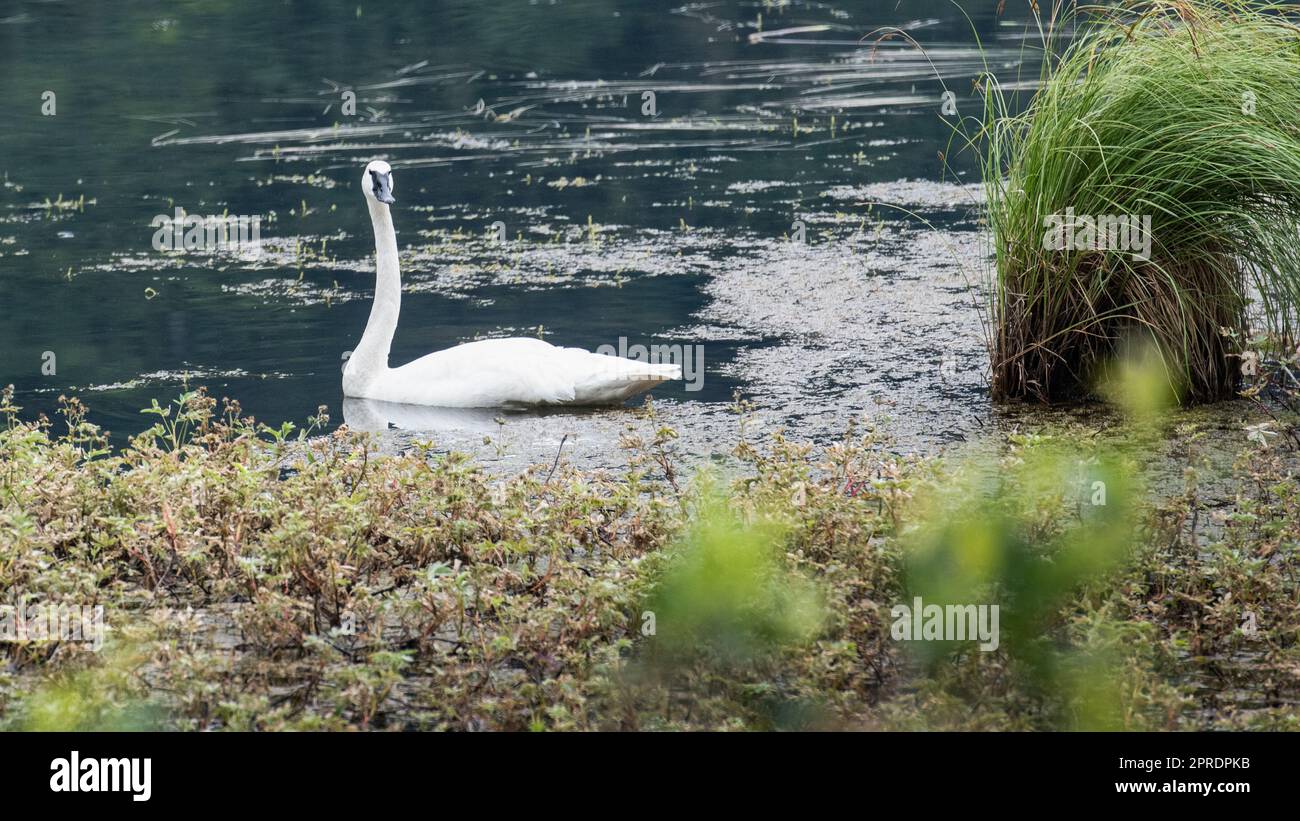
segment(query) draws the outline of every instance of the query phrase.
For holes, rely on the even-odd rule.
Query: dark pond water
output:
[[[373,281],[373,240],[358,181],[370,158],[393,163],[405,293],[393,364],[479,336],[538,335],[562,345],[680,344],[702,349],[703,378],[655,391],[656,404],[697,453],[723,448],[736,426],[727,408],[737,390],[756,405],[761,425],[786,426],[813,438],[838,435],[851,417],[890,416],[901,440],[921,447],[956,440],[988,422],[978,285],[985,272],[972,158],[954,153],[936,71],[954,92],[959,114],[977,112],[973,82],[986,65],[1012,80],[1023,63],[1027,7],[996,13],[997,2],[673,2],[610,0],[397,3],[347,2],[11,2],[0,16],[0,383],[13,382],[28,413],[53,411],[60,394],[78,393],[119,440],[148,426],[138,409],[195,385],[235,398],[262,421],[303,420],[324,404],[334,421],[475,446],[487,432],[522,461],[550,454],[567,433],[575,455],[598,459],[636,418],[625,411],[531,415],[418,411],[342,401],[339,364],[365,327]],[[260,215],[260,242],[251,249],[156,251],[151,220],[177,208],[194,215]],[[925,55],[899,39],[876,47],[870,33],[897,25],[926,47]]]

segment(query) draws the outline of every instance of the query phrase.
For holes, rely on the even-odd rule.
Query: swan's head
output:
[[[392,169],[387,162],[378,160],[368,163],[363,176],[362,187],[367,197],[383,204],[394,204],[395,200],[392,194],[393,188]]]

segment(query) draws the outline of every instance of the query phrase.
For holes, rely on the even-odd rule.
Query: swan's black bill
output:
[[[391,190],[391,176],[388,174],[383,174],[376,171],[371,171],[372,180],[374,185],[374,193],[377,200],[386,204],[391,204],[395,203],[395,199],[392,195]]]

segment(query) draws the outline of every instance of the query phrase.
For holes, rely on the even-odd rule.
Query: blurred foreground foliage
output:
[[[1300,496],[1286,452],[1250,442],[1237,466],[1230,514],[1210,516],[1190,457],[1184,492],[1153,505],[1140,480],[1145,437],[1126,449],[1084,430],[1012,434],[982,455],[928,459],[896,455],[879,431],[850,429],[842,441],[821,449],[775,436],[750,442],[741,405],[737,467],[678,482],[671,432],[648,410],[625,442],[628,467],[615,475],[565,467],[493,477],[464,456],[420,444],[401,456],[384,455],[363,435],[265,428],[198,391],[147,411],[158,423],[115,452],[72,399],[58,420],[21,421],[11,391],[0,396],[0,601],[104,605],[108,636],[102,651],[72,642],[0,642],[0,725],[13,729],[727,729],[1133,729],[1295,725],[1300,616],[1290,564],[1300,536]],[[985,653],[973,641],[907,642],[891,638],[892,607],[918,596],[931,603],[998,604],[1001,612],[999,647]]]

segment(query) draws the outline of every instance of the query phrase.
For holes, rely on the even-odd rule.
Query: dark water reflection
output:
[[[950,2],[669,2],[582,0],[379,4],[351,2],[11,3],[0,17],[0,172],[0,382],[13,382],[29,412],[52,412],[61,393],[78,392],[119,439],[147,426],[138,409],[196,384],[241,400],[247,411],[266,421],[304,420],[319,406],[379,428],[383,409],[343,407],[339,357],[357,342],[369,311],[373,245],[357,181],[364,161],[381,156],[394,164],[406,292],[394,363],[480,336],[527,334],[582,347],[656,342],[703,345],[707,371],[700,391],[679,385],[657,390],[658,405],[699,453],[723,447],[735,425],[724,409],[737,390],[757,404],[763,421],[820,437],[838,434],[852,415],[892,416],[903,439],[921,446],[954,440],[988,421],[976,282],[983,269],[969,157],[956,157],[946,183],[937,153],[951,148],[932,65],[948,80],[963,114],[977,110],[971,82],[987,61],[1008,80],[1018,72],[1026,8],[995,15],[996,1]],[[573,434],[579,454],[598,461],[630,419],[628,413],[530,415],[524,423],[472,420],[440,435],[471,447],[494,425],[526,460]],[[162,253],[152,249],[150,220],[179,206],[191,213],[263,215],[261,253]],[[904,27],[929,50],[928,60],[899,42],[873,49],[861,36],[888,25]],[[45,90],[57,93],[56,116],[40,113]],[[341,111],[348,90],[356,92],[356,117]],[[57,374],[41,373],[46,351],[57,356]],[[808,244],[791,242],[796,220],[803,222]],[[504,244],[490,236],[495,222],[504,223]],[[650,91],[658,114],[642,114]]]

